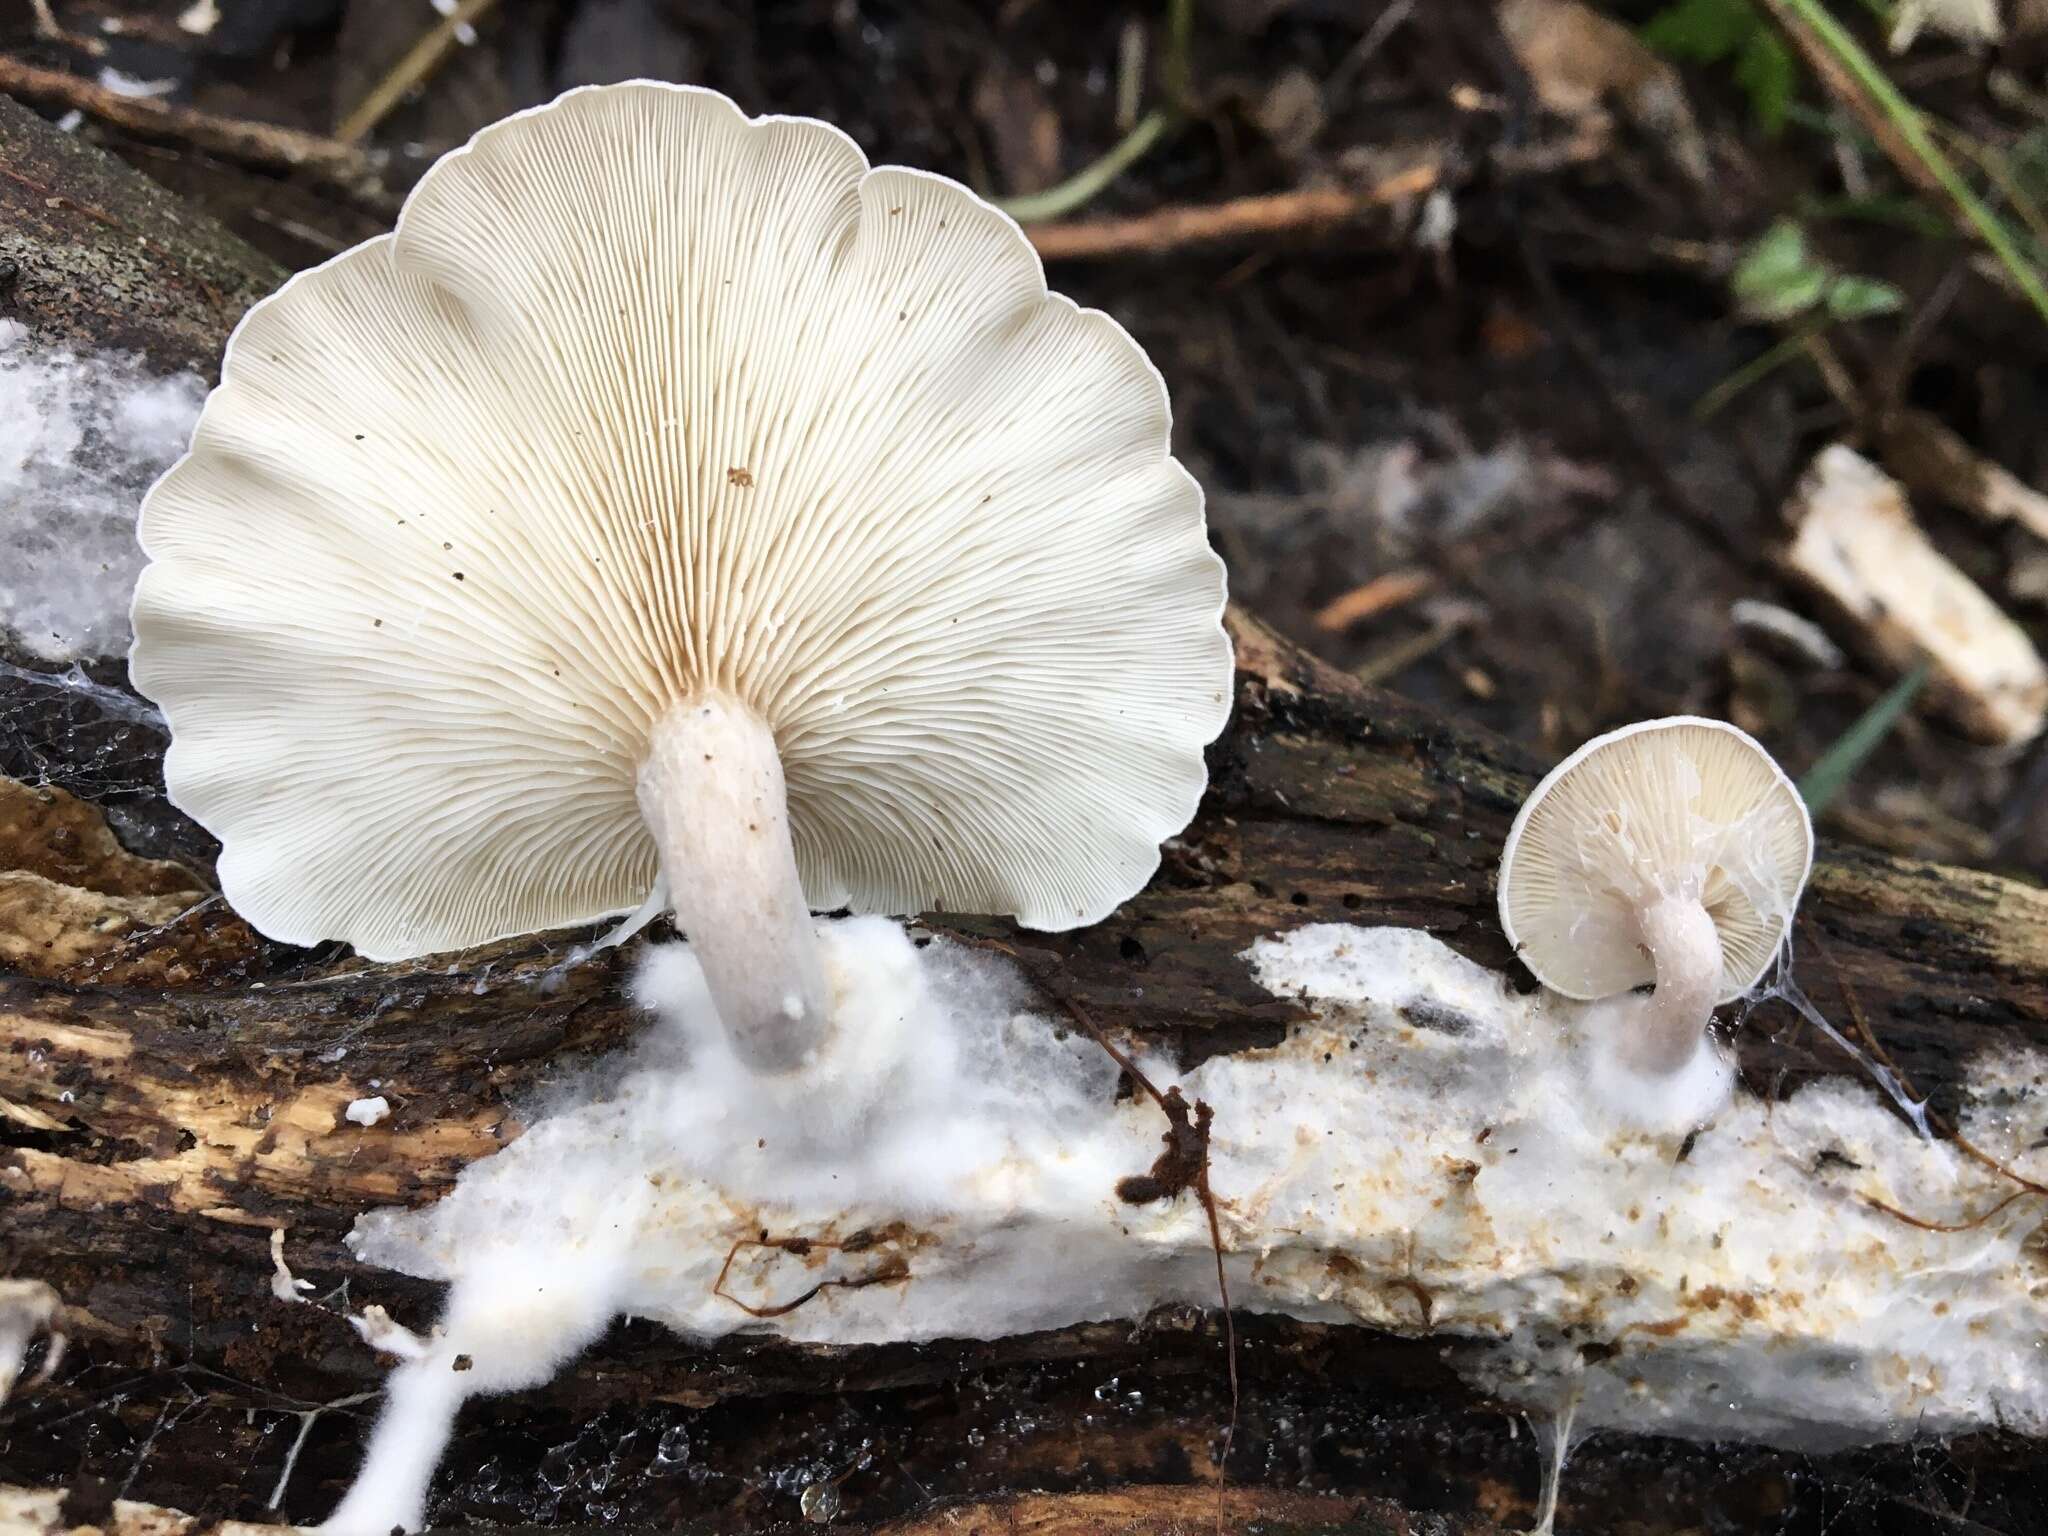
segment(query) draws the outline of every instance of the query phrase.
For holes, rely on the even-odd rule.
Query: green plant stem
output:
[[[1736,368],[1699,399],[1691,412],[1695,421],[1705,423],[1732,401],[1799,353],[1818,330],[1808,325],[1785,337],[1748,362]]]
[[[997,201],[995,205],[1024,225],[1057,218],[1091,201],[1148,152],[1165,133],[1175,115],[1165,108],[1155,108],[1144,116],[1125,137],[1095,161],[1072,176],[1041,192]]]
[[[1958,128],[1930,119],[1930,124],[1950,149],[1975,165],[2018,217],[2037,246],[2048,247],[2048,218],[2013,175],[2002,154],[1992,146],[1980,143]]]
[[[1168,102],[1147,113],[1116,145],[1083,169],[1054,186],[1039,192],[995,201],[996,206],[1024,225],[1062,217],[1091,201],[1145,155],[1178,123],[1191,93],[1191,53],[1194,0],[1170,0],[1167,21],[1167,48],[1161,65]]]
[[[1923,660],[1891,687],[1833,743],[1798,782],[1798,789],[1811,814],[1817,817],[1831,804],[1874,750],[1884,741],[1927,683],[1932,668]]]
[[[1798,17],[1873,99],[1905,143],[1937,181],[2044,320],[2048,320],[2048,286],[2024,255],[2003,222],[1982,202],[1931,137],[1920,114],[1820,0],[1776,0],[1783,10]]]

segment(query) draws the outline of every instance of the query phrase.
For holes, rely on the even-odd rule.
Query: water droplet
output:
[[[800,1496],[800,1508],[805,1519],[812,1523],[827,1523],[836,1518],[841,1509],[841,1498],[836,1482],[820,1481],[809,1484]]]
[[[657,1442],[655,1461],[656,1466],[667,1466],[680,1465],[688,1460],[690,1452],[688,1431],[686,1425],[676,1424],[665,1430]]]
[[[573,1454],[573,1446],[558,1446],[543,1457],[538,1468],[539,1479],[549,1490],[558,1494],[572,1486],[576,1479],[577,1470]]]

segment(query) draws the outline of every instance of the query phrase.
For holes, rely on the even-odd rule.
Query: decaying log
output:
[[[616,954],[566,968],[564,935],[398,967],[301,954],[195,927],[191,960],[176,923],[49,980],[0,976],[0,1099],[11,1126],[0,1161],[7,1266],[55,1284],[69,1305],[74,1348],[100,1374],[64,1377],[35,1399],[37,1420],[85,1408],[122,1373],[172,1367],[217,1403],[297,1411],[374,1389],[382,1368],[332,1309],[271,1301],[269,1233],[282,1227],[295,1273],[417,1319],[432,1315],[431,1287],[357,1267],[339,1239],[366,1206],[428,1201],[517,1130],[513,1106],[572,1061],[625,1040],[634,1027]],[[1238,717],[1215,751],[1211,796],[1155,885],[1103,926],[1073,935],[1020,935],[985,921],[944,926],[1004,943],[1051,997],[1075,1000],[1107,1026],[1175,1040],[1187,1059],[1278,1037],[1290,1010],[1253,985],[1239,954],[1255,937],[1313,920],[1425,926],[1485,964],[1510,963],[1492,915],[1491,868],[1531,767],[1500,743],[1344,681],[1240,616]],[[1850,1027],[1845,988],[1891,1057],[1939,1105],[1974,1052],[2048,1038],[2048,895],[1994,877],[1835,849],[1821,857],[1802,923],[1801,964],[1813,993]],[[1214,1366],[1207,1333],[1135,1341],[1128,1326],[1091,1326],[1015,1341],[830,1353],[755,1343],[700,1350],[631,1324],[534,1401],[574,1420],[619,1404],[707,1405],[796,1393],[909,1390],[1032,1362]],[[1266,1325],[1253,1335],[1279,1358],[1342,1358],[1347,1383],[1389,1377],[1459,1395],[1418,1344],[1336,1337],[1348,1331]],[[1744,1068],[1758,1084],[1857,1066],[1765,1012],[1741,1031]],[[367,1130],[344,1120],[347,1103],[373,1090],[390,1100],[392,1118]],[[62,1478],[54,1445],[16,1444],[14,1466]],[[175,1477],[142,1491],[176,1503],[204,1495]],[[134,968],[154,954],[150,982],[100,980],[100,968]],[[165,985],[178,963],[203,979]]]
[[[1482,1536],[1500,1529],[1487,1521],[1418,1519],[1383,1500],[1244,1488],[1217,1490],[1180,1486],[1140,1486],[1111,1491],[1063,1495],[1027,1494],[995,1500],[945,1505],[928,1514],[889,1521],[875,1529],[875,1536],[1145,1536],[1169,1536],[1216,1527],[1237,1530],[1253,1526],[1368,1536]],[[158,1506],[123,1499],[89,1524],[70,1515],[60,1492],[0,1488],[0,1522],[18,1521],[22,1536],[285,1536],[288,1526],[230,1521],[207,1530],[198,1518]],[[620,1536],[619,1527],[557,1527],[561,1536]]]
[[[38,341],[142,351],[161,369],[214,373],[224,337],[243,311],[285,276],[262,255],[150,182],[67,134],[56,131],[25,107],[0,95],[0,316],[26,323]]]
[[[517,1135],[516,1108],[556,1074],[632,1035],[620,952],[566,965],[575,935],[549,935],[399,966],[265,944],[213,901],[137,907],[192,894],[178,876],[110,849],[93,817],[60,794],[15,792],[0,827],[13,949],[0,986],[0,1270],[56,1286],[72,1351],[56,1379],[0,1415],[0,1458],[12,1480],[68,1489],[75,1524],[131,1494],[214,1516],[261,1517],[295,1459],[284,1510],[314,1516],[346,1475],[381,1364],[347,1327],[336,1291],[424,1320],[433,1288],[356,1265],[339,1239],[365,1207],[432,1201],[465,1165]],[[613,1506],[586,1464],[569,1507],[548,1464],[567,1447],[637,1445],[632,1514],[716,1515],[724,1523],[794,1516],[797,1488],[759,1469],[808,1466],[867,1514],[915,1510],[936,1496],[1202,1479],[1227,1419],[1213,1319],[1172,1315],[1004,1341],[833,1351],[742,1341],[699,1349],[629,1321],[548,1389],[474,1406],[449,1462],[469,1507],[545,1520]],[[1294,1011],[1253,983],[1240,953],[1256,938],[1314,920],[1423,927],[1490,967],[1513,964],[1492,912],[1500,841],[1538,766],[1506,743],[1344,678],[1234,613],[1239,670],[1235,721],[1211,753],[1212,790],[1150,889],[1095,929],[1053,936],[949,917],[934,926],[1009,950],[1053,1005],[1076,1003],[1104,1026],[1171,1042],[1185,1061],[1280,1038]],[[1819,861],[1798,934],[1799,977],[1848,1031],[1859,1016],[1907,1077],[1944,1107],[1975,1052],[2048,1042],[2048,893],[1992,876],[1833,847]],[[1526,1509],[1533,1463],[1442,1369],[1427,1341],[1377,1339],[1356,1330],[1247,1321],[1240,1481],[1401,1492],[1404,1457],[1455,1460],[1469,1475],[1452,1508]],[[152,792],[161,735],[121,715],[120,695],[63,690],[63,715],[38,714],[46,685],[1,699],[38,784],[93,786],[115,762],[130,845],[178,854],[201,880],[208,843]],[[65,337],[154,347],[182,365],[208,356],[264,275],[207,234],[183,251],[176,219],[149,224],[153,253],[128,307],[70,306]],[[1203,1522],[1206,1490],[1142,1494],[1127,1524],[1106,1505],[1012,1504],[946,1529],[1155,1529]],[[1769,1008],[1740,1031],[1744,1072],[1759,1087],[1861,1067]],[[41,248],[60,251],[140,192],[102,163],[103,196],[72,180]],[[1729,1462],[1668,1448],[1662,1470],[1679,1490],[1718,1487]],[[1316,1522],[1350,1517],[1247,1490],[1237,1513]],[[316,1287],[312,1305],[274,1296],[271,1234],[282,1229],[284,1261]],[[1993,1478],[2018,1452],[1989,1439],[1956,1453]],[[373,1091],[390,1101],[391,1118],[365,1129],[344,1118],[348,1103]],[[1628,1507],[1652,1530],[1695,1523],[1637,1492]],[[0,225],[12,229],[29,193],[0,176]],[[1366,1513],[1355,1529],[1406,1528]],[[1760,1487],[1781,1471],[1759,1451]],[[671,1433],[694,1449],[666,1458]]]

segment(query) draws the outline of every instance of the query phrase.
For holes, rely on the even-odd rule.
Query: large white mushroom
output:
[[[792,1069],[818,1049],[831,1009],[812,910],[1000,912],[1049,930],[1095,922],[1143,885],[1195,808],[1231,695],[1221,566],[1205,541],[1200,490],[1169,452],[1166,390],[1142,351],[1114,321],[1047,292],[1036,253],[1012,221],[951,180],[868,164],[847,136],[816,120],[747,117],[717,93],[643,82],[580,90],[487,129],[421,180],[395,230],[296,278],[239,326],[189,452],[147,498],[131,672],[170,720],[170,796],[221,839],[223,892],[263,932],[297,944],[343,938],[373,960],[402,958],[629,912],[665,893],[703,961],[723,1023],[757,1071]]]
[[[1587,742],[1544,778],[1523,804],[1504,846],[1498,881],[1499,912],[1505,934],[1539,982],[1577,1001],[1616,998],[1654,981],[1654,991],[1601,1021],[1632,1119],[1683,1120],[1724,1092],[1727,1075],[1707,1036],[1712,1011],[1756,988],[1784,944],[1813,859],[1811,820],[1796,788],[1760,744],[1731,724],[1698,717],[1677,717],[1634,724]]]

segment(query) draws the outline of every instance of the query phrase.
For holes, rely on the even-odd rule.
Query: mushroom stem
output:
[[[673,909],[702,966],[713,1002],[738,1058],[759,1073],[787,1072],[800,1066],[822,1041],[829,1019],[829,996],[812,917],[799,878],[789,828],[785,780],[772,731],[756,714],[731,698],[710,694],[671,708],[657,722],[637,780],[638,804],[657,842]]]
[[[1628,1033],[1621,1048],[1629,1066],[1646,1074],[1671,1074],[1682,1070],[1696,1055],[1719,994],[1723,971],[1723,953],[1715,922],[1696,896],[1674,896],[1659,899],[1643,910],[1639,920],[1641,940],[1653,957],[1656,975],[1655,993],[1642,1004],[1641,1028]]]

